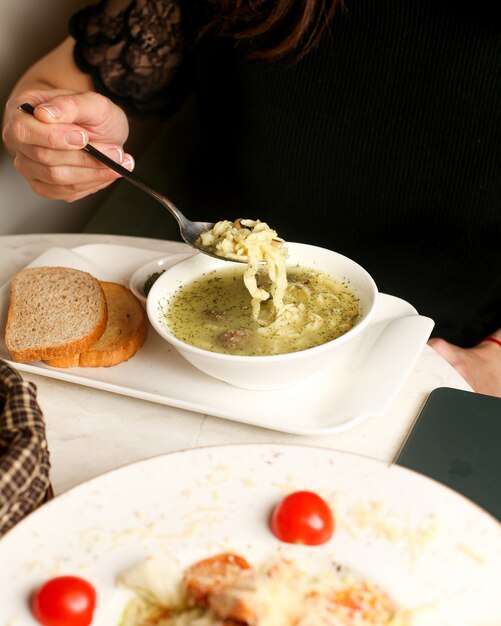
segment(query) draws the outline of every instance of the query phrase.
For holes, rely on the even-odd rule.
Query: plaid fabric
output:
[[[16,371],[0,359],[0,537],[23,518],[52,496],[49,474],[50,465],[43,414],[36,400],[36,387],[33,383],[24,381]]]

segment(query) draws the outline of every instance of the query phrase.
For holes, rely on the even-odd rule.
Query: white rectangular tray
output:
[[[16,369],[167,405],[289,433],[308,435],[334,433],[352,427],[366,418],[386,413],[415,364],[433,328],[433,320],[419,315],[408,302],[382,293],[376,315],[367,335],[361,361],[355,369],[345,372],[342,378],[333,378],[328,368],[299,384],[282,390],[268,391],[246,391],[209,377],[189,364],[150,327],[146,343],[136,355],[127,362],[111,368],[84,368],[60,369],[48,367],[43,362],[15,363],[11,361],[3,339],[11,285],[7,284],[0,288],[0,357],[13,365]],[[29,265],[61,265],[88,271],[101,280],[110,280],[127,284],[134,271],[142,265],[163,255],[149,250],[105,244],[90,244],[71,249],[51,248]],[[172,255],[176,261],[180,255]]]

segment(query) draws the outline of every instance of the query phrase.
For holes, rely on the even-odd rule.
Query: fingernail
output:
[[[109,158],[116,162],[120,164],[122,164],[122,163],[124,159],[124,155],[123,151],[119,148],[113,148],[106,150],[105,153]]]
[[[49,115],[55,119],[59,118],[61,115],[61,110],[57,107],[50,105],[41,105],[36,108],[39,108],[44,109]]]
[[[122,161],[122,166],[128,170],[131,171],[133,170],[135,166],[135,162],[132,156],[128,155],[126,157],[125,155],[123,162]]]
[[[66,137],[67,144],[74,146],[83,147],[87,144],[87,139],[86,135],[83,131],[79,131],[75,130],[70,132]]]

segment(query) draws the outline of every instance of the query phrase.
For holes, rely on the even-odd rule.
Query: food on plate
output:
[[[32,613],[36,620],[44,626],[89,626],[92,622],[93,615],[96,604],[96,592],[92,584],[82,578],[74,576],[60,576],[49,580],[40,586],[34,593],[31,599],[31,607]]]
[[[222,553],[198,562],[187,569],[184,575],[184,584],[188,596],[194,600],[194,602],[202,606],[208,606],[210,597],[213,592],[215,585],[225,585],[231,583],[238,578],[242,571],[250,570],[251,566],[243,557],[230,553]]]
[[[331,539],[335,527],[333,514],[327,502],[316,493],[309,491],[296,491],[283,498],[273,511],[270,524],[272,532],[282,542],[312,545],[319,545],[325,543]]]
[[[91,347],[101,336],[105,330],[107,319],[107,308],[104,293],[98,281],[87,272],[63,267],[34,267],[23,269],[14,276],[11,287],[9,308],[5,333],[5,342],[11,358],[17,362],[56,358],[82,352]]]
[[[215,352],[247,356],[283,354],[307,349],[327,342],[345,333],[352,328],[360,317],[360,309],[358,300],[346,282],[336,280],[324,272],[298,266],[287,267],[287,283],[283,298],[283,307],[278,311],[270,300],[261,304],[259,316],[255,319],[249,301],[249,296],[242,280],[246,270],[238,264],[210,271],[188,284],[181,286],[168,301],[164,313],[168,328],[178,339],[196,347]],[[256,277],[261,287],[269,287],[270,279],[266,273],[259,271]]]
[[[244,284],[252,297],[251,303],[253,319],[258,320],[261,303],[271,298],[274,306],[279,313],[283,308],[283,299],[287,285],[286,266],[287,250],[284,246],[284,240],[277,236],[276,231],[260,220],[238,219],[233,222],[224,220],[216,223],[213,228],[200,236],[200,241],[203,247],[220,256],[233,260],[246,261],[248,265],[243,275]],[[269,277],[268,287],[263,284],[259,285],[257,275],[264,265]]]
[[[122,285],[110,282],[100,282],[106,299],[108,314],[108,321],[104,332],[97,342],[86,351],[68,356],[45,360],[47,364],[54,367],[107,367],[116,365],[125,361],[132,357],[143,344],[146,337],[148,325],[147,317],[143,307],[134,294]]]
[[[224,553],[196,562],[181,573],[175,570],[175,563],[158,557],[146,561],[122,576],[121,582],[134,591],[135,595],[126,607],[120,626],[324,626],[328,624],[347,626],[407,626],[408,612],[397,607],[385,592],[370,582],[359,579],[335,564],[326,571],[304,571],[292,560],[282,557],[277,557],[254,568],[240,555]]]

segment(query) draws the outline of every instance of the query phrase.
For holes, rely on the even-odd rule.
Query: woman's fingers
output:
[[[45,157],[43,162],[37,159],[31,159],[25,156],[16,156],[14,160],[15,167],[23,176],[41,181],[50,184],[63,184],[71,185],[79,183],[96,183],[118,179],[120,176],[111,169],[103,165],[87,154],[81,155],[87,157],[80,162],[71,162],[67,154],[60,154],[54,153]],[[131,155],[126,155],[121,158],[123,167],[130,171],[133,167],[133,161]],[[115,150],[109,150],[110,158],[118,157],[119,152]]]
[[[114,181],[110,181],[90,186],[80,185],[71,186],[63,185],[54,185],[41,182],[33,179],[30,183],[33,190],[37,195],[56,200],[62,200],[68,202],[74,202],[90,195],[109,186]]]
[[[60,199],[64,196],[63,188],[67,189],[67,196],[73,196],[75,192],[82,192],[86,190],[91,193],[109,184],[120,177],[117,173],[96,161],[88,155],[84,154],[89,163],[77,164],[71,163],[67,153],[52,155],[47,164],[26,157],[17,155],[14,160],[14,166],[30,183],[34,191],[44,196]],[[122,164],[125,168],[131,170],[134,166],[134,161],[130,155],[121,155]],[[107,151],[110,157],[118,161],[119,151],[112,149]]]
[[[89,141],[89,134],[81,128],[75,125],[67,124],[46,124],[39,121],[26,113],[19,111],[13,118],[9,127],[6,131],[6,139],[16,146],[19,150],[24,151],[26,146],[38,146],[47,149],[56,150],[77,151],[83,148]]]
[[[22,155],[29,160],[37,162],[47,167],[62,166],[67,166],[82,167],[98,169],[110,169],[84,151],[55,150],[41,146],[28,145],[22,150]],[[118,164],[122,164],[125,158],[125,154],[122,148],[108,144],[96,144],[95,147]]]
[[[124,112],[107,98],[94,92],[74,93],[55,91],[42,92],[35,91],[22,94],[13,101],[7,102],[7,108],[10,113],[10,119],[4,130],[4,140],[6,144],[18,145],[29,144],[62,150],[77,150],[85,146],[90,141],[97,143],[107,142],[122,146],[127,138],[129,129],[127,119]],[[34,105],[34,116],[18,109],[19,104],[25,100]]]
[[[128,126],[127,119],[123,111],[107,98],[95,92],[84,92],[80,93],[58,95],[36,106],[34,114],[35,118],[49,126],[62,125],[72,128],[76,126],[84,131],[87,136],[87,141],[108,137],[114,139],[117,143],[122,144],[126,141],[128,134]],[[78,141],[77,135],[69,137],[65,137],[66,141],[74,140]]]
[[[27,91],[8,103],[9,119],[3,131],[4,142],[13,155],[15,167],[27,180],[35,192],[46,197],[71,201],[103,188],[118,178],[118,174],[98,161],[81,149],[89,142],[113,160],[131,171],[135,163],[131,156],[124,153],[122,146],[128,134],[128,123],[124,112],[107,98],[93,92],[64,92],[54,91]],[[19,103],[27,101],[36,108],[33,116],[18,109]]]

